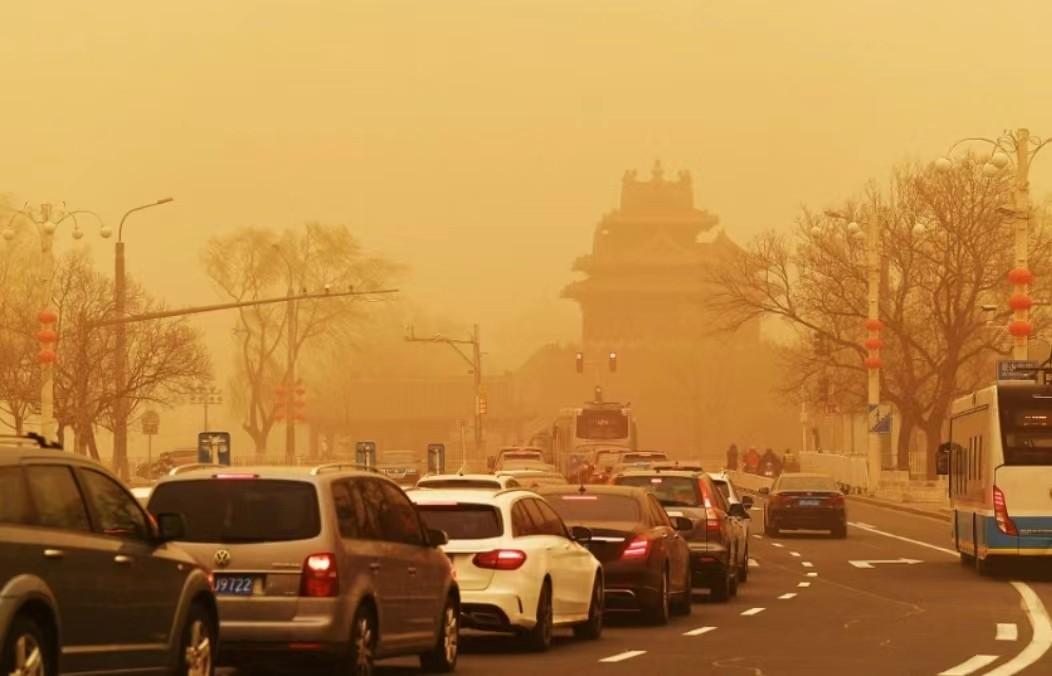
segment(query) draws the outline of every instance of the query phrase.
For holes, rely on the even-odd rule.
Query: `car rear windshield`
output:
[[[835,492],[840,490],[831,477],[783,476],[778,482],[775,488],[779,491],[822,491]]]
[[[701,499],[696,480],[686,477],[675,477],[655,475],[644,475],[642,476],[624,476],[616,479],[617,484],[642,488],[654,494],[663,506],[672,507],[696,507],[701,505]]]
[[[450,540],[474,540],[500,537],[503,533],[503,521],[500,513],[495,507],[488,505],[459,503],[454,505],[418,505],[418,510],[427,528],[445,531]]]
[[[320,533],[320,524],[317,493],[313,485],[304,481],[259,479],[203,479],[161,483],[155,489],[149,502],[149,510],[153,513],[180,513],[186,518],[187,532],[183,540],[190,542],[225,543],[290,541],[314,538]]]
[[[638,501],[634,497],[620,495],[582,494],[568,494],[547,496],[547,500],[564,521],[581,523],[604,522],[637,522],[642,518]]]
[[[665,461],[669,459],[665,453],[655,452],[644,452],[640,453],[624,453],[620,461],[623,463],[628,464],[640,462],[648,462]]]
[[[434,480],[422,480],[417,483],[417,487],[422,488],[451,488],[474,489],[498,489],[502,488],[500,481],[480,479],[436,479]]]

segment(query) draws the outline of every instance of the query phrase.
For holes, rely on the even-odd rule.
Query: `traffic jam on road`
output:
[[[647,460],[607,463],[610,448],[592,454],[588,471],[603,481],[570,482],[548,453],[516,448],[498,454],[489,473],[420,472],[407,482],[407,457],[392,471],[367,461],[297,466],[185,465],[173,468],[148,489],[141,504],[121,482],[98,463],[64,453],[38,437],[6,438],[0,448],[1,618],[5,630],[2,674],[165,672],[200,676],[215,673],[395,673],[415,669],[438,673],[587,672],[711,673],[747,669],[756,673],[1015,674],[1042,663],[1052,637],[1043,599],[1052,591],[1052,579],[1038,571],[1029,583],[1006,577],[983,580],[957,563],[975,560],[948,546],[946,516],[846,495],[830,476],[780,470],[776,479],[732,468],[715,472],[653,454]]]

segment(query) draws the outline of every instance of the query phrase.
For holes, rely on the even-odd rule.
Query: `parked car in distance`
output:
[[[187,531],[179,543],[212,571],[218,600],[223,662],[236,665],[278,658],[325,662],[346,673],[370,673],[375,659],[416,654],[425,670],[452,672],[458,659],[460,598],[450,562],[439,548],[446,540],[444,533],[425,529],[412,503],[397,484],[378,472],[358,470],[354,465],[336,464],[313,467],[249,467],[220,471],[204,469],[166,477],[158,483],[148,504],[153,511],[178,510],[186,515]]]
[[[705,471],[703,466],[700,460],[672,460],[668,461],[651,463],[650,468],[656,470],[671,470],[682,471],[701,472]]]
[[[500,490],[520,486],[519,481],[510,475],[472,474],[437,474],[424,477],[417,481],[415,488],[422,489],[467,489]]]
[[[497,473],[496,477],[510,479],[515,481],[520,485],[529,488],[533,488],[542,485],[564,485],[568,483],[567,479],[563,475],[556,471],[547,469],[537,469],[530,468],[526,469],[519,469],[503,470]]]
[[[740,508],[731,508],[706,473],[672,471],[636,470],[614,477],[612,482],[617,485],[638,487],[651,492],[670,516],[689,518],[692,527],[683,534],[689,546],[693,586],[709,588],[711,600],[724,602],[736,594],[741,569],[749,564],[746,555],[747,542],[742,539],[741,531],[730,512],[748,515]]]
[[[597,450],[590,480],[591,483],[607,483],[614,474],[631,467],[645,467],[657,462],[668,462],[668,456],[664,452],[656,451],[638,451],[627,449],[606,448]]]
[[[764,509],[764,531],[767,536],[776,536],[783,530],[829,530],[834,538],[845,538],[847,534],[846,500],[844,495],[831,476],[811,473],[782,473],[769,489],[765,487],[760,489],[760,494],[768,497]]]
[[[546,464],[543,449],[536,447],[506,447],[499,450],[493,462],[492,470],[498,471],[513,463],[535,463]]]
[[[738,582],[743,583],[747,581],[749,573],[749,546],[752,522],[751,513],[754,503],[753,497],[749,495],[741,495],[736,487],[730,479],[726,472],[709,472],[709,477],[728,503],[729,507],[728,511],[731,521],[739,530],[739,542],[744,543],[744,550],[739,562]]]
[[[604,594],[602,566],[586,547],[591,532],[584,528],[568,529],[548,504],[536,494],[523,488],[498,491],[458,490],[414,491],[411,495],[427,527],[448,533],[450,541],[442,548],[452,560],[461,589],[461,606],[464,625],[473,629],[519,633],[529,648],[540,652],[550,647],[553,627],[570,626],[579,638],[598,639],[602,631]]]
[[[152,672],[212,676],[218,635],[217,605],[205,570],[172,541],[183,535],[184,522],[181,515],[163,512],[151,518],[113,474],[96,462],[18,438],[0,438],[0,674],[28,674]]]
[[[653,495],[640,488],[604,485],[567,486],[541,486],[536,488],[569,527],[584,526],[592,532],[588,547],[604,567],[606,608],[613,610],[639,610],[654,624],[667,624],[670,614],[690,614],[692,607],[692,591],[689,548],[680,531],[689,530],[693,525],[688,518],[669,517]]]

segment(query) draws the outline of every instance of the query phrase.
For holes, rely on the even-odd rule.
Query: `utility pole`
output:
[[[288,332],[287,341],[286,386],[285,391],[287,399],[286,418],[286,439],[285,448],[286,463],[290,465],[295,464],[296,445],[295,426],[296,413],[294,409],[296,380],[295,375],[295,345],[297,329],[296,324],[296,302],[293,297],[294,293],[290,282],[287,306],[287,317],[286,321]]]
[[[471,368],[470,372],[473,376],[474,396],[475,427],[474,432],[476,454],[481,454],[483,445],[483,420],[484,394],[482,384],[481,344],[479,324],[475,324],[470,338],[466,340],[451,339],[440,335],[436,335],[428,337],[417,337],[411,326],[406,337],[406,342],[419,342],[444,343],[451,347]],[[471,352],[470,356],[464,351],[463,346],[471,346]]]

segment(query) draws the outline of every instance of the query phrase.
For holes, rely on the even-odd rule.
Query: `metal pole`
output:
[[[1021,128],[1016,131],[1015,140],[1016,161],[1015,194],[1015,222],[1014,226],[1015,268],[1024,270],[1028,269],[1029,184],[1028,180],[1030,136],[1028,129]],[[1013,358],[1017,360],[1027,360],[1029,356],[1028,351],[1028,335],[1022,335],[1015,338],[1013,348]],[[1015,321],[1029,322],[1029,311],[1026,307],[1014,311]],[[1014,293],[1027,295],[1028,291],[1028,284],[1015,284]]]
[[[880,419],[880,369],[867,367],[867,402],[870,415],[868,420],[867,447],[868,481],[870,493],[875,493],[879,485],[882,466],[880,442],[880,435],[876,430],[876,424]],[[868,296],[867,323],[873,327],[877,327],[879,319],[880,253],[880,233],[878,220],[875,214],[867,220],[866,229],[867,278]],[[869,328],[869,338],[879,338],[880,328]],[[870,358],[878,358],[879,350],[869,349]]]
[[[295,395],[293,389],[295,385],[295,343],[296,337],[295,314],[295,302],[293,298],[293,290],[290,277],[287,306],[287,317],[286,321],[288,330],[287,343],[287,360],[286,371],[287,377],[285,394],[286,398],[286,446],[285,455],[287,464],[291,465],[295,463],[296,447],[294,409]]]
[[[42,435],[47,439],[53,439],[55,432],[54,407],[54,363],[43,361],[41,365],[41,421],[40,430]],[[44,300],[43,309],[48,311],[52,310],[54,269],[55,265],[53,251],[54,234],[43,227],[41,233],[42,241],[43,285]],[[43,206],[45,223],[50,219],[50,210],[49,205]],[[50,329],[54,328],[41,323],[41,329]]]
[[[210,395],[206,393],[203,399],[204,426],[202,431],[206,432],[210,431],[209,424],[208,412],[209,404],[209,397]]]
[[[113,462],[115,472],[124,480],[128,480],[127,451],[127,412],[126,391],[127,325],[119,322],[116,327],[114,378],[115,399],[114,404],[114,439]],[[117,240],[115,247],[114,315],[119,319],[125,316],[126,305],[125,248],[123,241]]]
[[[475,417],[475,444],[476,454],[481,459],[483,455],[482,445],[483,441],[483,418],[480,406],[482,394],[482,374],[480,340],[480,333],[479,324],[473,325],[473,338],[472,336],[474,383],[476,396]]]

